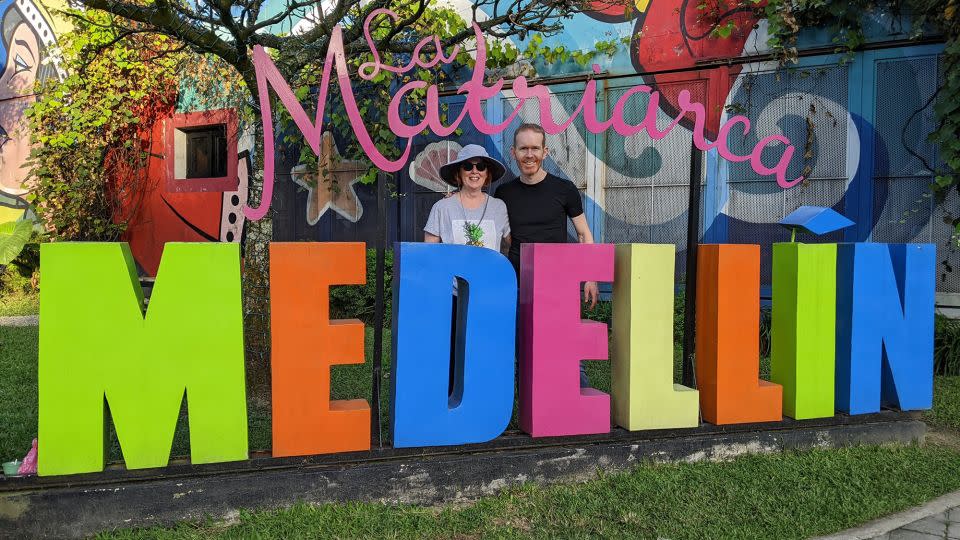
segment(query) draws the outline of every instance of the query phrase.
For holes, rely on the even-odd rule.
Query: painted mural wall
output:
[[[182,97],[164,121],[155,124],[150,135],[151,153],[145,190],[140,209],[129,224],[125,235],[141,275],[156,276],[165,242],[225,242],[240,243],[243,238],[244,217],[241,209],[247,201],[247,190],[252,162],[250,155],[252,140],[240,127],[235,109],[191,110],[191,101]],[[183,178],[184,174],[175,167],[178,154],[184,154],[185,148],[177,133],[190,129],[219,124],[226,125],[228,166],[226,175],[219,178]],[[181,96],[189,96],[181,89]]]
[[[28,217],[29,210],[25,197],[30,191],[26,161],[31,153],[29,123],[24,115],[25,109],[36,100],[35,83],[61,76],[51,53],[57,43],[57,35],[65,30],[64,23],[51,16],[51,10],[64,6],[59,0],[41,3],[30,0],[2,0],[0,4],[0,64],[3,70],[0,74],[0,224]]]
[[[881,13],[866,24],[876,49],[857,53],[850,62],[835,54],[806,54],[795,68],[784,70],[769,61],[748,61],[767,52],[765,22],[734,8],[705,23],[694,4],[683,0],[639,0],[628,10],[598,1],[594,10],[566,21],[564,31],[545,40],[546,45],[563,45],[571,50],[594,50],[597,42],[618,42],[616,52],[595,57],[601,68],[602,100],[608,110],[629,87],[645,83],[662,92],[660,119],[665,125],[674,115],[678,91],[688,89],[695,100],[705,104],[710,115],[708,132],[714,133],[725,118],[739,113],[751,119],[751,132],[746,139],[729,138],[731,149],[745,155],[763,137],[780,134],[799,144],[787,177],[808,176],[802,184],[783,191],[772,178],[758,176],[747,164],[729,163],[710,151],[703,156],[701,235],[702,242],[758,243],[762,246],[761,280],[766,291],[771,279],[771,244],[789,238],[775,223],[801,205],[831,206],[857,223],[857,227],[820,239],[830,241],[930,242],[938,244],[938,301],[960,305],[960,275],[949,270],[960,265],[960,255],[948,248],[952,228],[943,222],[943,208],[959,208],[954,196],[938,208],[930,195],[931,169],[940,163],[936,148],[925,140],[935,124],[931,99],[941,76],[940,44],[905,43],[910,25]],[[545,168],[574,182],[582,193],[589,222],[598,241],[670,243],[677,244],[677,275],[683,277],[692,131],[686,125],[657,142],[642,134],[625,138],[614,133],[592,135],[578,120],[564,133],[547,136],[550,156]],[[278,167],[281,174],[273,199],[274,240],[374,240],[376,227],[376,189],[355,182],[361,173],[354,163],[344,162],[332,175],[341,188],[336,197],[305,188],[307,172],[292,151]],[[447,188],[438,178],[438,167],[464,144],[481,144],[509,166],[508,181],[517,171],[507,149],[520,122],[540,122],[539,110],[531,102],[504,133],[487,137],[465,124],[464,135],[451,140],[428,136],[417,138],[409,166],[399,173],[400,197],[389,201],[391,236],[406,241],[420,240],[429,209]],[[587,74],[588,68],[571,62],[548,64],[541,61],[527,68],[551,80],[554,118],[566,118],[581,99],[584,82],[561,83],[561,78]],[[487,115],[495,120],[511,114],[517,101],[509,90],[487,102]],[[801,36],[800,50],[831,50],[831,35],[812,29]],[[628,121],[640,122],[647,108],[640,95],[626,115]],[[734,21],[736,27],[729,38],[712,37],[714,25]],[[347,142],[329,136],[325,151],[330,155]],[[776,163],[778,150],[770,147],[763,155],[768,163]],[[454,117],[462,101],[446,98]],[[523,51],[527,42],[513,42]]]
[[[149,141],[151,154],[144,196],[124,237],[130,244],[141,275],[152,276],[156,274],[164,243],[174,241],[189,241],[241,242],[244,221],[241,209],[246,202],[248,176],[252,138],[244,133],[235,118],[229,135],[232,164],[227,178],[219,183],[201,180],[178,181],[167,166],[175,160],[177,148],[169,136],[176,130],[221,120],[209,109],[230,104],[217,102],[216,96],[207,96],[199,107],[188,80],[184,80],[176,107],[171,107],[167,119],[154,125],[145,136]],[[56,59],[57,36],[69,31],[69,24],[51,14],[67,6],[60,0],[0,0],[0,92],[0,223],[33,218],[27,200],[31,187],[27,162],[31,148],[29,123],[24,112],[37,99],[35,84],[63,76]]]
[[[178,183],[167,177],[166,156],[173,156],[175,148],[168,145],[167,135],[175,129],[174,121],[190,111],[189,92],[183,92],[184,97],[176,109],[172,108],[166,121],[154,125],[149,135],[152,155],[142,207],[136,212],[125,237],[130,243],[141,274],[155,276],[164,243],[172,241],[210,241],[239,242],[242,237],[243,216],[240,208],[245,204],[250,140],[240,136],[236,127],[231,135],[235,165],[228,186],[200,182]],[[55,58],[58,36],[70,30],[66,23],[51,13],[66,6],[61,0],[1,0],[0,5],[0,65],[4,66],[0,78],[0,223],[33,218],[27,199],[31,189],[27,160],[31,149],[29,124],[24,112],[37,98],[35,91],[36,83],[63,76]],[[195,118],[188,115],[188,121],[203,124],[203,114]],[[235,150],[239,141],[240,151]]]
[[[717,16],[704,23],[695,4],[681,0],[639,0],[630,9],[597,0],[593,9],[566,22],[562,33],[546,38],[545,45],[592,51],[598,42],[618,42],[615,52],[596,56],[607,109],[631,86],[645,82],[662,92],[661,121],[674,114],[676,94],[684,88],[707,107],[710,117],[708,131],[713,133],[726,115],[745,114],[755,127],[749,139],[737,143],[749,148],[761,138],[776,133],[807,144],[794,158],[790,173],[809,177],[803,184],[784,191],[771,179],[758,177],[746,164],[730,164],[711,153],[703,156],[701,241],[756,243],[762,246],[761,283],[770,283],[770,245],[787,237],[774,223],[801,204],[829,205],[858,223],[854,229],[825,238],[830,241],[930,242],[939,245],[938,301],[960,306],[960,256],[948,248],[951,231],[929,193],[930,167],[940,163],[936,148],[925,140],[935,124],[931,99],[941,76],[940,44],[903,44],[908,26],[882,13],[873,14],[867,26],[874,43],[896,45],[858,53],[850,63],[830,54],[804,56],[794,69],[783,71],[770,61],[717,66],[716,61],[762,55],[766,52],[765,22],[718,3]],[[583,195],[591,228],[599,241],[672,243],[677,245],[677,274],[683,275],[691,131],[677,128],[664,140],[652,141],[643,134],[625,138],[613,134],[591,135],[578,121],[562,134],[548,136],[549,170],[574,182]],[[176,182],[167,166],[176,149],[167,144],[176,119],[211,107],[196,107],[185,84],[181,102],[166,121],[153,127],[148,196],[127,234],[142,274],[155,275],[164,243],[172,241],[241,241],[252,141],[238,130],[231,136],[232,176],[225,182]],[[35,99],[33,83],[60,75],[51,54],[64,27],[49,14],[58,2],[0,1],[0,209],[0,223],[27,217],[29,133],[24,111]],[[295,148],[284,156],[277,170],[285,174],[273,197],[273,231],[276,240],[374,240],[377,226],[376,189],[358,182],[364,164],[335,159],[346,140],[332,134],[324,137],[323,156],[332,166],[310,170],[297,162]],[[517,171],[506,149],[519,122],[541,121],[538,109],[522,109],[513,128],[491,138],[469,127],[457,139],[417,138],[409,166],[398,174],[400,196],[387,202],[389,237],[401,240],[420,240],[430,206],[448,189],[438,176],[439,166],[463,145],[478,142],[509,165],[508,181]],[[551,85],[555,117],[565,117],[580,100],[583,82]],[[571,62],[531,65],[539,76],[557,79],[585,74],[589,68]],[[495,118],[510,115],[517,100],[507,91],[488,103],[488,114]],[[814,50],[832,45],[825,31],[806,31],[799,48]],[[712,36],[713,27],[733,21],[735,28],[729,39]],[[626,116],[637,122],[647,109],[640,97]],[[468,0],[454,2],[465,15],[470,12]],[[959,205],[955,195],[943,205],[956,211]],[[456,98],[447,98],[455,113],[459,104]],[[311,187],[336,184],[335,190]],[[522,51],[528,42],[514,41]]]
[[[615,52],[597,55],[602,103],[608,109],[630,86],[645,83],[661,91],[661,121],[675,114],[676,95],[684,88],[707,107],[711,134],[727,115],[744,114],[752,121],[751,136],[730,146],[752,147],[761,138],[778,133],[807,144],[794,157],[789,174],[809,178],[799,186],[783,191],[772,178],[760,177],[745,164],[731,164],[710,152],[703,156],[701,241],[757,243],[762,246],[761,283],[770,283],[770,245],[787,237],[774,223],[801,204],[829,205],[858,223],[855,228],[827,237],[828,241],[932,242],[939,246],[938,300],[960,306],[960,275],[948,270],[960,266],[960,255],[947,249],[951,231],[929,193],[930,169],[940,163],[936,148],[925,141],[935,122],[931,100],[942,72],[939,44],[903,44],[910,26],[879,12],[869,22],[868,31],[879,48],[856,54],[851,62],[830,54],[804,56],[793,70],[779,70],[771,61],[724,64],[724,60],[762,56],[766,51],[765,21],[732,9],[704,23],[694,4],[681,0],[638,0],[630,10],[597,0],[594,9],[565,22],[565,29],[544,43],[592,51],[598,42],[618,42]],[[548,170],[573,181],[582,193],[590,225],[599,241],[671,243],[678,245],[676,274],[683,276],[691,135],[687,125],[656,142],[642,134],[625,138],[613,133],[593,135],[578,121],[565,132],[548,137]],[[178,182],[168,167],[177,150],[167,139],[177,129],[205,121],[193,115],[212,109],[208,101],[198,108],[185,81],[179,106],[151,134],[154,155],[149,168],[150,187],[143,208],[127,234],[142,274],[154,275],[164,243],[171,241],[241,241],[252,140],[238,127],[232,132],[231,175],[220,182]],[[283,156],[271,214],[275,240],[374,240],[377,226],[376,188],[358,183],[364,164],[335,159],[347,141],[332,133],[323,139],[321,162],[332,165],[311,170],[297,161],[298,151],[291,149]],[[29,153],[29,134],[23,112],[34,99],[34,82],[59,75],[49,53],[62,29],[44,6],[29,0],[0,1],[2,21],[0,92],[0,223],[25,216],[29,184],[24,163]],[[444,140],[431,136],[417,138],[409,166],[398,173],[400,197],[388,201],[389,238],[407,241],[420,240],[429,209],[447,188],[438,178],[438,166],[465,144],[478,143],[509,165],[508,180],[517,172],[507,150],[517,124],[542,120],[533,106],[520,112],[513,127],[495,136],[482,135],[465,123],[463,136]],[[583,82],[550,85],[555,117],[566,117],[580,100]],[[547,64],[541,61],[525,68],[550,81],[586,74],[589,68],[572,62]],[[492,119],[510,114],[517,101],[509,90],[486,104]],[[802,36],[800,48],[811,51],[831,46],[831,35],[813,29]],[[639,95],[626,119],[639,122],[647,107]],[[736,27],[729,38],[712,37],[713,27],[733,21]],[[468,0],[453,3],[466,15],[470,12]],[[454,114],[461,103],[447,97]],[[957,210],[955,196],[943,206]],[[528,42],[513,42],[522,51]]]

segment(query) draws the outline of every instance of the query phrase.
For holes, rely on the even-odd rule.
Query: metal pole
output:
[[[384,310],[384,298],[385,247],[387,240],[387,207],[386,203],[387,193],[385,186],[388,176],[384,174],[379,174],[377,180],[377,190],[378,226],[376,243],[375,288],[374,341],[372,367],[372,387],[371,420],[372,445],[376,447],[382,447],[382,439],[380,415],[380,404],[383,340]]]
[[[692,142],[691,147],[689,189],[685,287],[684,330],[682,348],[682,384],[691,388],[695,387],[694,359],[695,350],[697,254],[699,244],[701,195],[702,155],[699,149]]]

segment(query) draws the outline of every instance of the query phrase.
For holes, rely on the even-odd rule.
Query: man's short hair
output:
[[[533,123],[524,123],[518,127],[513,136],[513,147],[516,147],[517,137],[518,134],[523,131],[532,131],[538,133],[542,136],[542,146],[546,148],[546,133],[543,127],[537,124]]]

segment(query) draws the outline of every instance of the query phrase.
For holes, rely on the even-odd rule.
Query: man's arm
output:
[[[512,242],[512,230],[502,237],[501,248],[500,253],[508,258]],[[504,206],[506,207],[506,202],[503,196],[504,190],[503,188],[505,184],[500,184],[493,192],[493,197],[504,202]],[[509,208],[507,211],[507,228],[510,229],[512,224],[510,223],[509,216]]]
[[[584,213],[571,219],[577,234],[579,243],[592,244],[594,241],[592,234],[588,225]]]
[[[573,218],[572,221],[577,234],[579,243],[590,244],[594,243],[593,237],[583,212],[581,214]],[[590,304],[590,310],[594,309],[598,300],[599,293],[597,283],[593,281],[589,281],[584,283],[584,302]]]

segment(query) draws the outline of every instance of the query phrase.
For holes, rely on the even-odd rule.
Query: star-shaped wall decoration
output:
[[[319,156],[316,171],[308,171],[308,164],[299,164],[291,170],[291,176],[294,182],[308,189],[306,216],[308,224],[315,225],[327,210],[331,209],[352,222],[358,222],[364,210],[357,197],[354,185],[367,170],[367,164],[361,161],[342,160],[331,132],[323,132],[321,139],[321,152]]]

